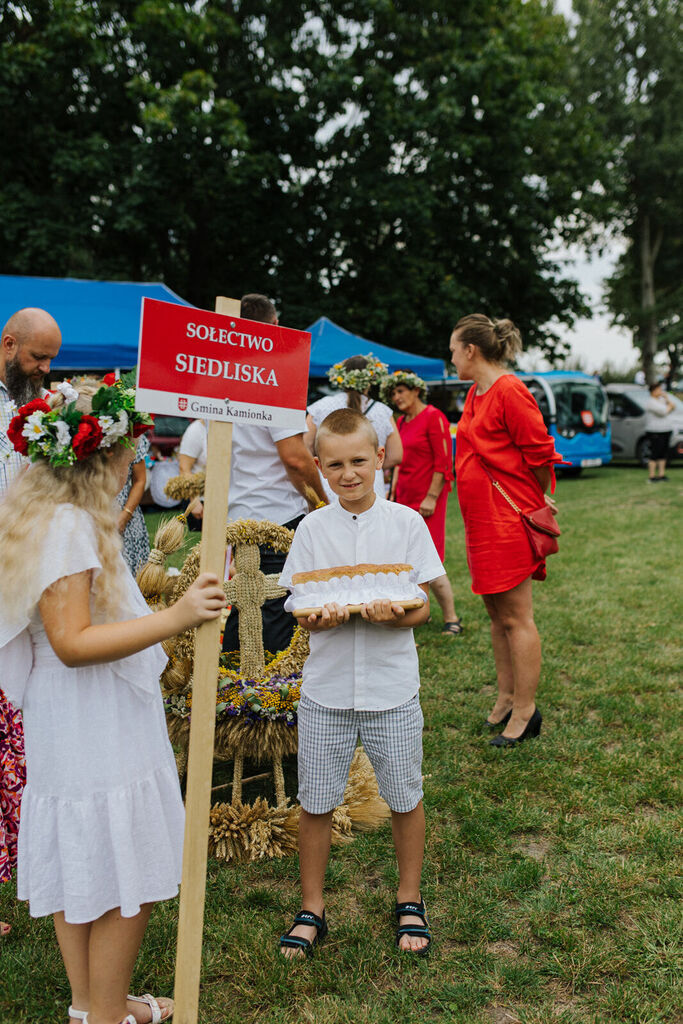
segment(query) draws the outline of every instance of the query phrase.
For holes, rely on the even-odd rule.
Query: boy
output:
[[[298,528],[279,583],[291,589],[295,572],[366,563],[410,563],[426,598],[422,608],[407,611],[385,599],[364,605],[360,615],[349,616],[348,607],[328,603],[320,615],[298,620],[310,633],[310,654],[304,666],[302,694],[299,706],[299,798],[302,808],[299,830],[299,851],[303,909],[288,932],[279,939],[283,954],[289,957],[309,954],[327,933],[323,893],[324,875],[330,851],[332,812],[341,803],[358,734],[376,772],[380,793],[390,806],[399,874],[396,941],[400,949],[424,955],[431,941],[420,886],[425,831],[421,771],[423,718],[418,699],[419,667],[411,628],[425,622],[429,615],[428,584],[445,572],[422,517],[410,508],[375,497],[375,470],[382,467],[384,454],[371,423],[357,411],[345,407],[330,414],[321,424],[316,435],[316,464],[339,500],[306,516]]]

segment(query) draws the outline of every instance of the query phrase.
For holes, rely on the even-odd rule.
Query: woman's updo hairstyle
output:
[[[464,346],[471,344],[479,348],[484,359],[491,363],[506,364],[522,351],[522,341],[520,331],[510,319],[492,320],[484,314],[472,314],[461,318],[456,324],[452,332],[459,334],[459,339]]]

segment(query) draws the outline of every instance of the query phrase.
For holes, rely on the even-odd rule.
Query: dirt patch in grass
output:
[[[490,695],[496,692],[497,688],[495,684],[486,684],[481,687],[479,693],[481,694]]]
[[[513,848],[514,851],[539,862],[544,860],[550,848],[550,843],[547,839],[537,836],[519,837]]]
[[[496,941],[496,942],[488,944],[486,948],[488,953],[506,959],[515,959],[519,958],[519,950],[514,944],[506,941]]]
[[[520,1018],[513,1010],[498,1006],[486,1007],[486,1012],[492,1024],[513,1024],[513,1022],[520,1022]]]
[[[636,805],[636,811],[638,815],[648,820],[659,820],[661,816],[661,809],[651,804],[644,803]]]

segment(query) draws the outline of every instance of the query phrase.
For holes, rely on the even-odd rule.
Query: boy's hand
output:
[[[379,623],[396,622],[405,617],[405,610],[401,605],[393,603],[388,599],[381,599],[362,605],[360,611],[361,617],[367,621],[374,623]]]
[[[312,615],[305,618],[299,618],[297,621],[305,628],[312,632],[322,631],[334,628],[349,621],[350,615],[348,607],[335,603],[331,603],[323,606],[322,611],[320,615]]]

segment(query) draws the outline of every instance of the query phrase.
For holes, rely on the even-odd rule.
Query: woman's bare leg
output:
[[[513,702],[512,715],[503,733],[505,737],[516,738],[523,732],[535,709],[535,697],[540,677],[541,659],[541,648],[540,639],[533,617],[531,578],[528,578],[512,590],[499,594],[487,595],[486,607],[493,610],[492,625],[492,637],[495,623],[497,641],[503,634],[507,641],[507,653],[513,681]],[[496,647],[494,642],[494,658],[496,655]],[[503,651],[502,642],[499,649]]]
[[[507,635],[498,617],[496,605],[494,599],[496,595],[482,595],[484,603],[491,621],[490,625],[492,645],[497,678],[498,693],[496,702],[487,719],[494,724],[500,722],[511,709],[514,701],[514,676]]]
[[[445,574],[430,582],[430,587],[439,604],[442,611],[444,623],[457,621],[458,617],[455,610],[453,592],[448,576]]]

